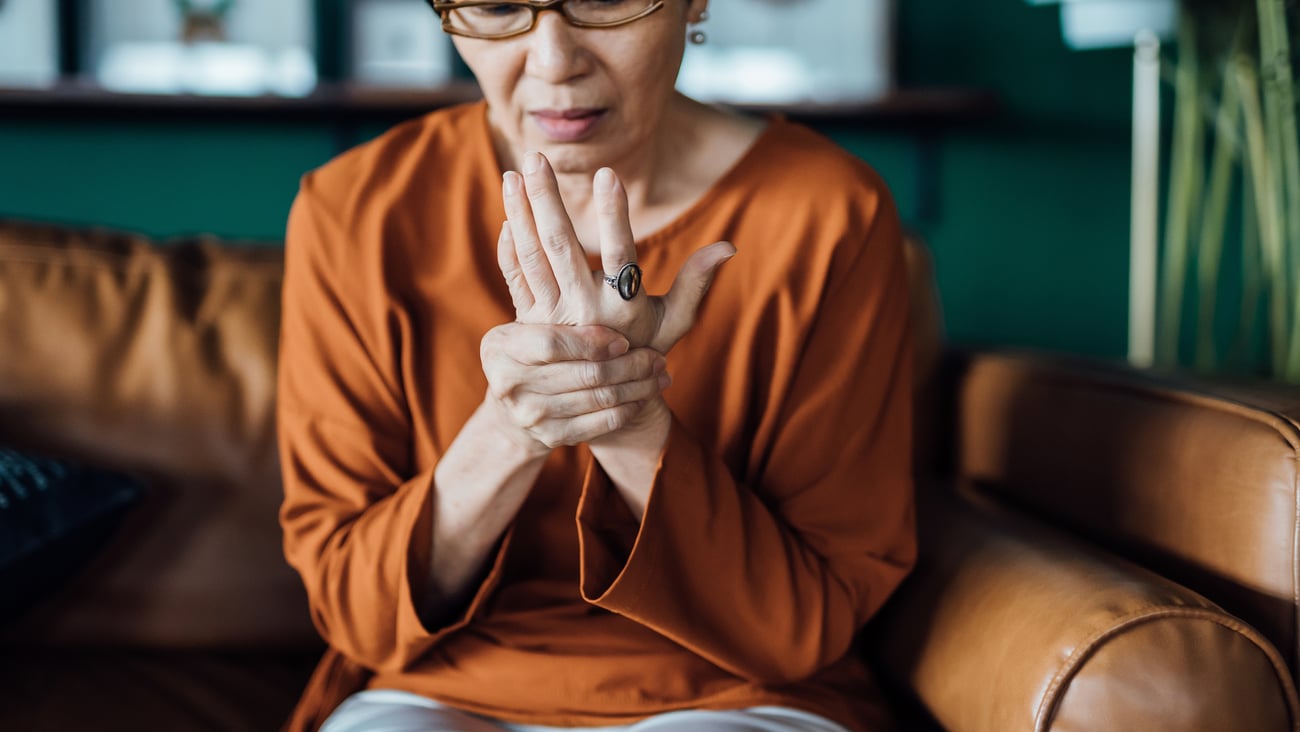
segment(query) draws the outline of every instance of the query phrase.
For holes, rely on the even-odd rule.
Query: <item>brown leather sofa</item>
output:
[[[1295,730],[1300,713],[1292,677],[1299,661],[1300,390],[1273,385],[1215,383],[1135,372],[1121,366],[1019,353],[941,352],[936,302],[924,252],[912,246],[918,353],[919,566],[864,639],[863,647],[892,691],[907,728],[1008,732],[1023,730]],[[73,582],[4,630],[0,645],[0,730],[270,730],[282,723],[320,650],[297,578],[282,561],[276,515],[280,496],[273,432],[274,366],[281,250],[200,239],[158,246],[139,237],[0,221],[0,442],[124,470],[146,478],[149,493],[110,543]]]

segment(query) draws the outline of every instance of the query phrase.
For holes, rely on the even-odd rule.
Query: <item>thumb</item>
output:
[[[664,297],[665,311],[657,342],[670,346],[682,337],[694,324],[697,311],[720,266],[737,254],[736,248],[730,242],[717,242],[695,251],[683,265],[670,290]]]

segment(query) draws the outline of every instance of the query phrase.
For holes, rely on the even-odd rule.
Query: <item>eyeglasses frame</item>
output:
[[[443,30],[450,34],[470,38],[486,40],[501,40],[525,34],[532,31],[536,26],[538,14],[545,10],[556,10],[562,13],[570,25],[581,28],[610,28],[630,23],[648,16],[664,7],[666,0],[655,0],[643,11],[629,18],[614,22],[592,23],[575,20],[563,9],[569,0],[545,0],[541,2],[513,2],[507,0],[425,0],[440,16]],[[530,23],[523,29],[499,35],[479,35],[460,31],[450,25],[450,11],[461,8],[489,6],[494,5],[511,5],[529,9],[531,13]]]

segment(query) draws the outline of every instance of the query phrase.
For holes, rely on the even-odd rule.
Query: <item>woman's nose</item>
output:
[[[558,10],[538,13],[535,27],[526,37],[530,45],[526,70],[531,75],[551,83],[561,83],[583,75],[589,70],[590,58],[580,41],[582,30],[572,27]]]

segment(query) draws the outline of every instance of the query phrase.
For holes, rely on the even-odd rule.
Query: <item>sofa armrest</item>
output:
[[[952,475],[963,485],[1026,510],[1198,592],[1261,631],[1283,653],[1293,674],[1300,665],[1297,624],[1300,593],[1299,526],[1300,388],[1261,381],[1239,382],[1133,369],[1125,365],[1035,354],[984,351],[956,355],[945,368]]]
[[[917,568],[872,627],[873,652],[886,677],[910,690],[944,728],[958,732],[1007,732],[1062,729],[1294,730],[1299,704],[1282,657],[1259,633],[1189,590],[1009,512],[929,490],[920,508],[921,557]]]

